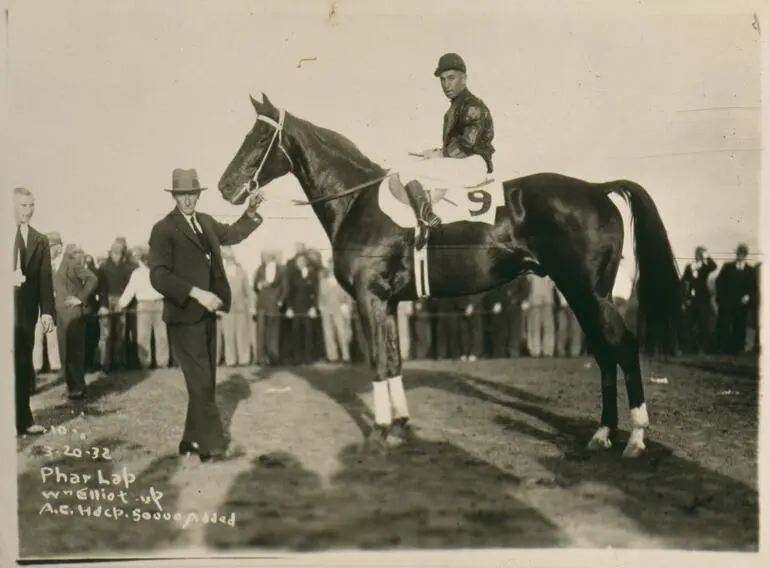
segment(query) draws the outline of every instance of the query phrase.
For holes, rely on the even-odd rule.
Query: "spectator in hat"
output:
[[[723,352],[730,354],[738,354],[744,350],[746,339],[748,315],[756,300],[757,290],[756,278],[754,268],[747,262],[748,248],[745,244],[741,244],[737,247],[735,260],[724,264],[719,273],[716,283],[716,294],[718,306],[718,318],[717,329],[720,347]]]
[[[684,320],[685,332],[683,336],[687,344],[682,347],[688,351],[699,353],[707,353],[712,351],[711,331],[712,321],[714,314],[712,309],[711,294],[708,287],[708,281],[711,274],[718,269],[716,264],[702,245],[695,248],[694,261],[687,265],[682,276],[682,281],[684,301]]]
[[[153,287],[164,296],[163,314],[174,358],[180,364],[188,392],[187,416],[178,452],[183,455],[197,454],[203,463],[225,460],[244,454],[229,444],[216,403],[216,315],[230,311],[232,295],[222,257],[221,246],[240,243],[263,223],[257,209],[265,197],[259,190],[251,194],[245,212],[231,225],[222,224],[209,215],[196,211],[199,196],[206,188],[201,186],[196,169],[175,169],[172,174],[172,187],[168,189],[176,203],[174,209],[152,227],[150,239],[150,280]]]

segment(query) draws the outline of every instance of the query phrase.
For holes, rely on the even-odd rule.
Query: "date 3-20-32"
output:
[[[109,448],[99,447],[93,447],[84,449],[67,445],[63,445],[61,448],[57,448],[49,446],[43,446],[43,455],[50,458],[61,457],[86,458],[90,458],[95,461],[112,461],[112,457]]]

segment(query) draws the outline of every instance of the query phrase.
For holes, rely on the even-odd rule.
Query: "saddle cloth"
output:
[[[435,214],[446,224],[464,221],[494,224],[497,207],[504,206],[503,184],[492,179],[487,179],[486,166],[482,159],[476,160],[477,156],[463,159],[444,159],[426,160],[391,169],[393,174],[398,173],[403,184],[414,179],[419,181],[430,197]],[[380,184],[378,199],[380,209],[398,225],[403,228],[413,228],[416,224],[416,217],[410,205],[405,191],[392,174]]]

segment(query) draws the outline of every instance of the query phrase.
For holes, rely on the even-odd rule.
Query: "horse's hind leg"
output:
[[[639,357],[639,348],[637,338],[624,326],[624,332],[616,351],[619,364],[623,370],[630,410],[631,426],[631,434],[623,453],[624,457],[635,457],[641,454],[645,449],[644,439],[645,431],[649,426],[649,418],[645,401]],[[622,318],[613,306],[614,311],[622,322]]]
[[[631,414],[631,434],[623,453],[623,457],[637,457],[645,450],[644,435],[649,423],[641,378],[638,354],[638,345],[632,333],[628,330],[622,317],[614,305],[608,300],[598,296],[594,296],[598,309],[601,336],[595,339],[596,351],[595,356],[602,372],[602,395],[603,405],[601,425],[589,444],[589,448],[611,446],[604,443],[616,428],[618,423],[617,402],[617,363],[623,370]]]

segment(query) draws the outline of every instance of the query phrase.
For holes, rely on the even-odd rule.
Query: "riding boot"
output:
[[[416,215],[418,222],[418,233],[415,242],[415,247],[418,251],[423,248],[427,242],[429,229],[438,227],[442,221],[433,211],[430,199],[419,181],[413,179],[404,186],[406,192],[410,203]]]

